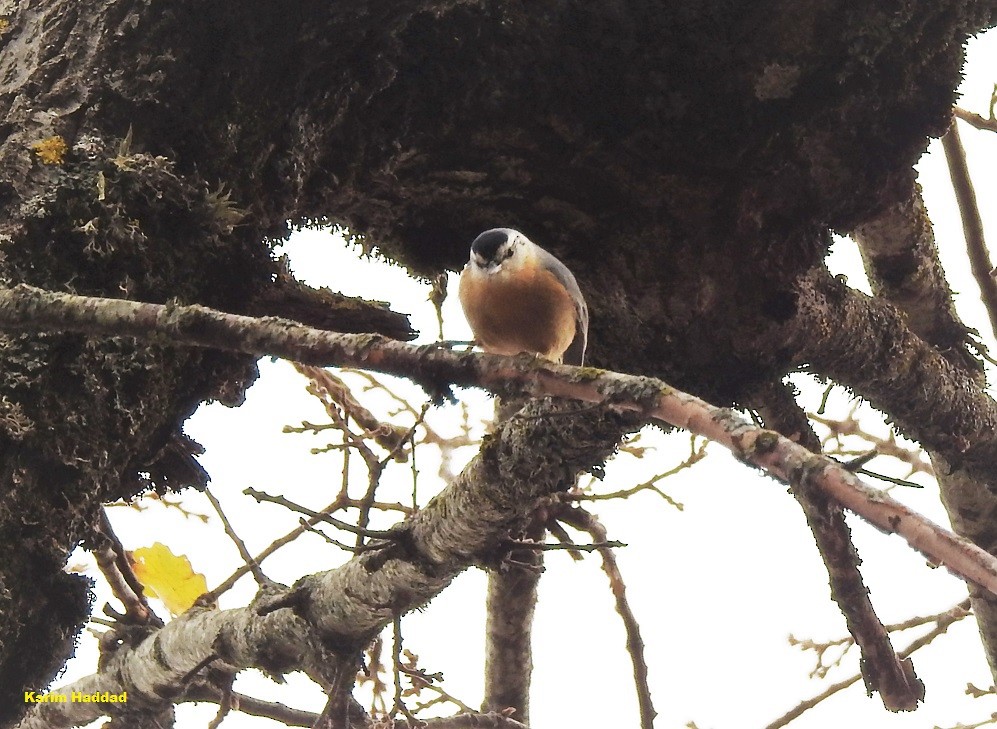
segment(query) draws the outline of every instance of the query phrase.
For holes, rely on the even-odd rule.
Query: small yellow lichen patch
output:
[[[42,140],[32,145],[32,149],[39,158],[43,164],[53,165],[62,163],[68,148],[66,141],[60,136],[56,135]]]

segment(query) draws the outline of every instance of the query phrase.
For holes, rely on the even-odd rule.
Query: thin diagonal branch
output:
[[[653,705],[648,674],[648,669],[644,654],[644,644],[637,621],[626,595],[626,587],[613,550],[608,547],[603,547],[598,550],[602,561],[603,569],[608,578],[616,605],[616,609],[623,622],[627,638],[627,650],[632,662],[637,695],[641,729],[653,729],[655,718],[658,714]],[[594,540],[605,543],[608,538],[608,533],[604,525],[590,512],[582,508],[561,502],[555,513],[555,517],[589,533]]]
[[[129,622],[137,624],[151,623],[159,626],[163,623],[156,615],[149,605],[141,584],[135,576],[123,545],[112,527],[105,507],[100,507],[96,532],[98,541],[93,552],[99,568],[110,586],[113,594],[125,607],[125,616]]]
[[[221,504],[207,486],[203,492],[220,518],[226,533],[235,545],[245,564],[249,568],[260,587],[271,586],[275,583],[267,577],[249,552],[244,542],[235,531],[223,510]]]
[[[965,152],[958,130],[958,123],[954,118],[947,132],[942,138],[942,142],[962,220],[968,255],[973,275],[980,289],[981,298],[987,310],[993,332],[997,335],[997,282],[991,274],[993,268],[985,239],[982,220],[975,191],[971,179]]]

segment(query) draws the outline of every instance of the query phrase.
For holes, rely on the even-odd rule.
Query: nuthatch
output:
[[[588,313],[586,304],[575,278],[569,269],[555,257],[519,232],[508,228],[496,228],[482,233],[471,244],[470,259],[461,273],[459,289],[460,302],[476,339],[486,352],[511,355],[528,352],[540,355],[554,361],[575,365],[583,364],[587,341]]]

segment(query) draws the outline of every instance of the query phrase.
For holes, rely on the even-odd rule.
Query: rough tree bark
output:
[[[891,415],[899,426],[987,487],[997,472],[996,410],[965,362],[947,367],[937,347],[966,349],[960,337],[939,342],[919,338],[890,304],[858,297],[815,270],[828,247],[827,229],[852,230],[909,196],[909,169],[932,137],[946,128],[967,36],[995,22],[994,3],[982,0],[943,3],[748,0],[687,3],[479,0],[381,0],[297,3],[292,14],[280,3],[182,0],[165,5],[141,0],[0,0],[0,282],[161,302],[174,298],[238,312],[287,313],[314,325],[406,335],[406,324],[388,312],[299,287],[272,262],[267,241],[286,233],[286,222],[338,221],[423,275],[460,265],[469,239],[482,228],[512,223],[561,256],[577,274],[592,308],[591,362],[618,370],[657,375],[718,403],[735,402],[801,364],[841,380]],[[178,425],[205,398],[236,402],[253,375],[252,359],[199,350],[61,335],[17,336],[0,341],[0,546],[9,557],[0,566],[0,687],[43,686],[68,655],[87,608],[86,584],[60,571],[69,549],[89,536],[97,504],[150,487],[171,488],[204,482]],[[0,695],[0,724],[8,723],[20,705]],[[989,548],[997,537],[977,524],[967,531]]]

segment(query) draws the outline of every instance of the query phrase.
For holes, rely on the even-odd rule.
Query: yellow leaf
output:
[[[130,553],[134,573],[145,589],[146,593],[161,600],[173,615],[177,615],[189,609],[198,597],[207,591],[206,577],[199,573],[195,573],[187,556],[177,556],[164,544],[157,542],[151,546],[139,548]]]

